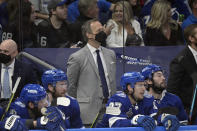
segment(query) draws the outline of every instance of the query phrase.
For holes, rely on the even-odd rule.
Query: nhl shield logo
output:
[[[131,119],[133,115],[132,109],[131,107],[127,113],[126,111],[127,118],[130,119]]]

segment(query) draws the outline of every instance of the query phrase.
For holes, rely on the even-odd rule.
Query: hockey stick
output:
[[[102,119],[104,114],[106,111],[106,107],[104,106],[103,108],[103,104],[101,108],[102,109],[100,109],[95,118],[93,122],[90,127],[90,128],[94,128],[97,126],[95,125],[99,123],[98,122]]]
[[[98,113],[97,114],[93,122],[90,127],[91,128],[95,127],[95,125],[99,117],[100,112]]]
[[[5,115],[8,111],[10,107],[12,101],[14,97],[16,91],[18,87],[19,83],[21,79],[21,77],[18,77],[13,89],[11,93],[11,98],[10,96],[9,102],[4,113],[1,118],[1,122],[5,116]]]
[[[189,115],[189,119],[191,122],[193,111],[193,110],[195,102],[196,95],[197,89],[197,83],[195,89],[196,90],[194,90],[192,102]]]

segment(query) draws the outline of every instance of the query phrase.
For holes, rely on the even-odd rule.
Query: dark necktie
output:
[[[105,98],[108,98],[109,94],[108,88],[106,80],[103,66],[99,52],[99,50],[96,50],[97,56],[97,61],[98,67],[100,78],[102,84],[103,94]]]

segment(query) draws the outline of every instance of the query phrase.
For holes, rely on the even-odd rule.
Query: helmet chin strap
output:
[[[55,92],[52,92],[50,91],[52,95],[53,99],[57,97],[55,95],[56,91],[56,82],[52,84],[53,90]]]
[[[56,92],[56,88],[54,86],[54,92],[52,92],[53,99],[54,98],[56,98],[55,94]]]

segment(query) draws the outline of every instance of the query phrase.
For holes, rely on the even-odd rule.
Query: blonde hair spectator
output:
[[[158,29],[163,25],[167,23],[173,23],[175,25],[174,28],[175,29],[179,28],[178,27],[178,23],[174,20],[173,21],[172,17],[169,17],[169,15],[173,15],[171,13],[171,6],[169,2],[165,0],[157,0],[153,5],[151,11],[151,18],[150,22],[146,25],[149,27],[156,28]]]
[[[151,10],[151,19],[148,23],[146,29],[145,35],[144,37],[145,45],[148,46],[164,46],[179,45],[184,44],[184,38],[183,40],[182,30],[179,24],[174,20],[172,18],[171,3],[166,0],[158,0],[154,2],[154,3]]]
[[[119,47],[135,45],[143,45],[142,33],[140,25],[138,21],[134,19],[133,12],[131,5],[126,1],[120,1],[115,4],[114,9],[112,13],[112,19],[111,19],[107,22],[107,26],[115,25],[111,32],[111,34],[107,37],[106,42],[107,46],[110,47]],[[124,36],[123,34],[124,32]]]

